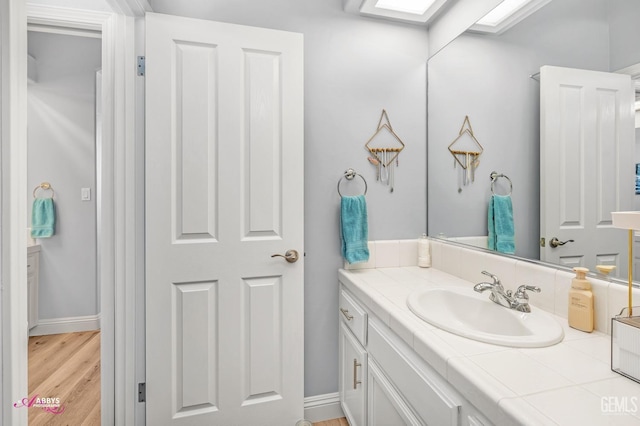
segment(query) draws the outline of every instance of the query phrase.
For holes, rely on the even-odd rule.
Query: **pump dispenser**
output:
[[[428,239],[426,234],[422,234],[421,238],[419,238],[418,243],[418,266],[427,268],[431,266],[431,260],[429,239]]]
[[[583,267],[576,267],[572,269],[576,272],[576,276],[572,281],[569,295],[568,318],[569,326],[576,329],[587,332],[592,332],[594,327],[594,307],[593,294],[591,290],[591,285],[585,276],[589,270]]]

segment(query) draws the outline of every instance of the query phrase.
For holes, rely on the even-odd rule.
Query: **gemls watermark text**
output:
[[[639,408],[638,397],[634,396],[629,397],[627,396],[610,396],[601,398],[601,411],[606,414],[635,414],[639,412]]]

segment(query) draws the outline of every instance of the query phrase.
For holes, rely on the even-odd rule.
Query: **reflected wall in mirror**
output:
[[[540,260],[540,169],[540,85],[538,73],[541,67],[547,65],[597,71],[611,72],[630,67],[640,62],[640,5],[638,0],[553,0],[520,23],[498,35],[465,32],[428,61],[428,229],[431,236],[472,237],[487,236],[487,208],[491,192],[490,173],[494,171],[507,175],[513,183],[512,201],[515,226],[516,256]],[[485,148],[472,185],[461,185],[446,147],[457,134],[459,123],[467,114],[472,120],[476,137],[483,142]],[[633,210],[640,210],[640,196],[633,193],[622,195]],[[640,163],[640,149],[636,148],[639,132],[635,129],[634,158],[628,158],[629,167],[635,169],[635,163]],[[585,188],[582,196],[590,196],[597,188]],[[626,234],[620,230],[620,242],[626,247]],[[508,192],[508,181],[506,188],[497,182],[499,193]],[[617,268],[618,276],[625,277],[625,268]],[[596,265],[585,265],[594,271]],[[594,246],[599,241],[587,241]]]

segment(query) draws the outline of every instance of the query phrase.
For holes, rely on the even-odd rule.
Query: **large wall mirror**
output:
[[[428,61],[428,230],[430,235],[479,242],[487,233],[487,205],[492,194],[490,174],[494,171],[509,177],[513,186],[511,193],[515,230],[515,256],[537,260],[541,259],[540,237],[549,239],[555,235],[541,235],[541,194],[545,193],[544,159],[540,155],[541,143],[541,67],[550,66],[610,73],[629,74],[630,116],[634,114],[634,79],[640,76],[640,0],[549,0],[520,22],[499,33],[465,31]],[[600,209],[625,210],[640,210],[640,197],[634,190],[635,163],[640,163],[640,131],[632,125],[622,138],[613,128],[608,131],[630,146],[624,158],[611,159],[608,150],[599,151],[598,170],[582,170],[576,181],[583,183],[575,197],[567,195],[557,202],[568,209],[578,202],[597,193],[613,194],[608,205]],[[467,115],[475,137],[484,149],[472,174],[465,176],[447,148],[456,139]],[[618,264],[613,277],[626,277],[626,232],[614,229],[614,239],[619,240],[621,256],[600,257],[596,262]],[[620,169],[629,180],[629,190],[620,191],[612,177],[593,184],[583,178],[596,173],[600,176],[618,176]],[[595,247],[602,242],[599,236],[588,236],[558,248],[563,250],[575,243]],[[509,192],[509,181],[497,180],[494,189],[501,194]],[[607,210],[600,219],[603,228],[611,227]],[[584,265],[595,271],[595,264],[585,261]],[[584,154],[581,150],[574,150],[576,158]]]

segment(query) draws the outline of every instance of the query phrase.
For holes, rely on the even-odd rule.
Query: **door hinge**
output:
[[[137,75],[140,76],[144,76],[145,74],[145,56],[138,56],[137,59]]]
[[[145,402],[146,400],[146,383],[142,382],[143,383],[138,383],[138,402]]]

